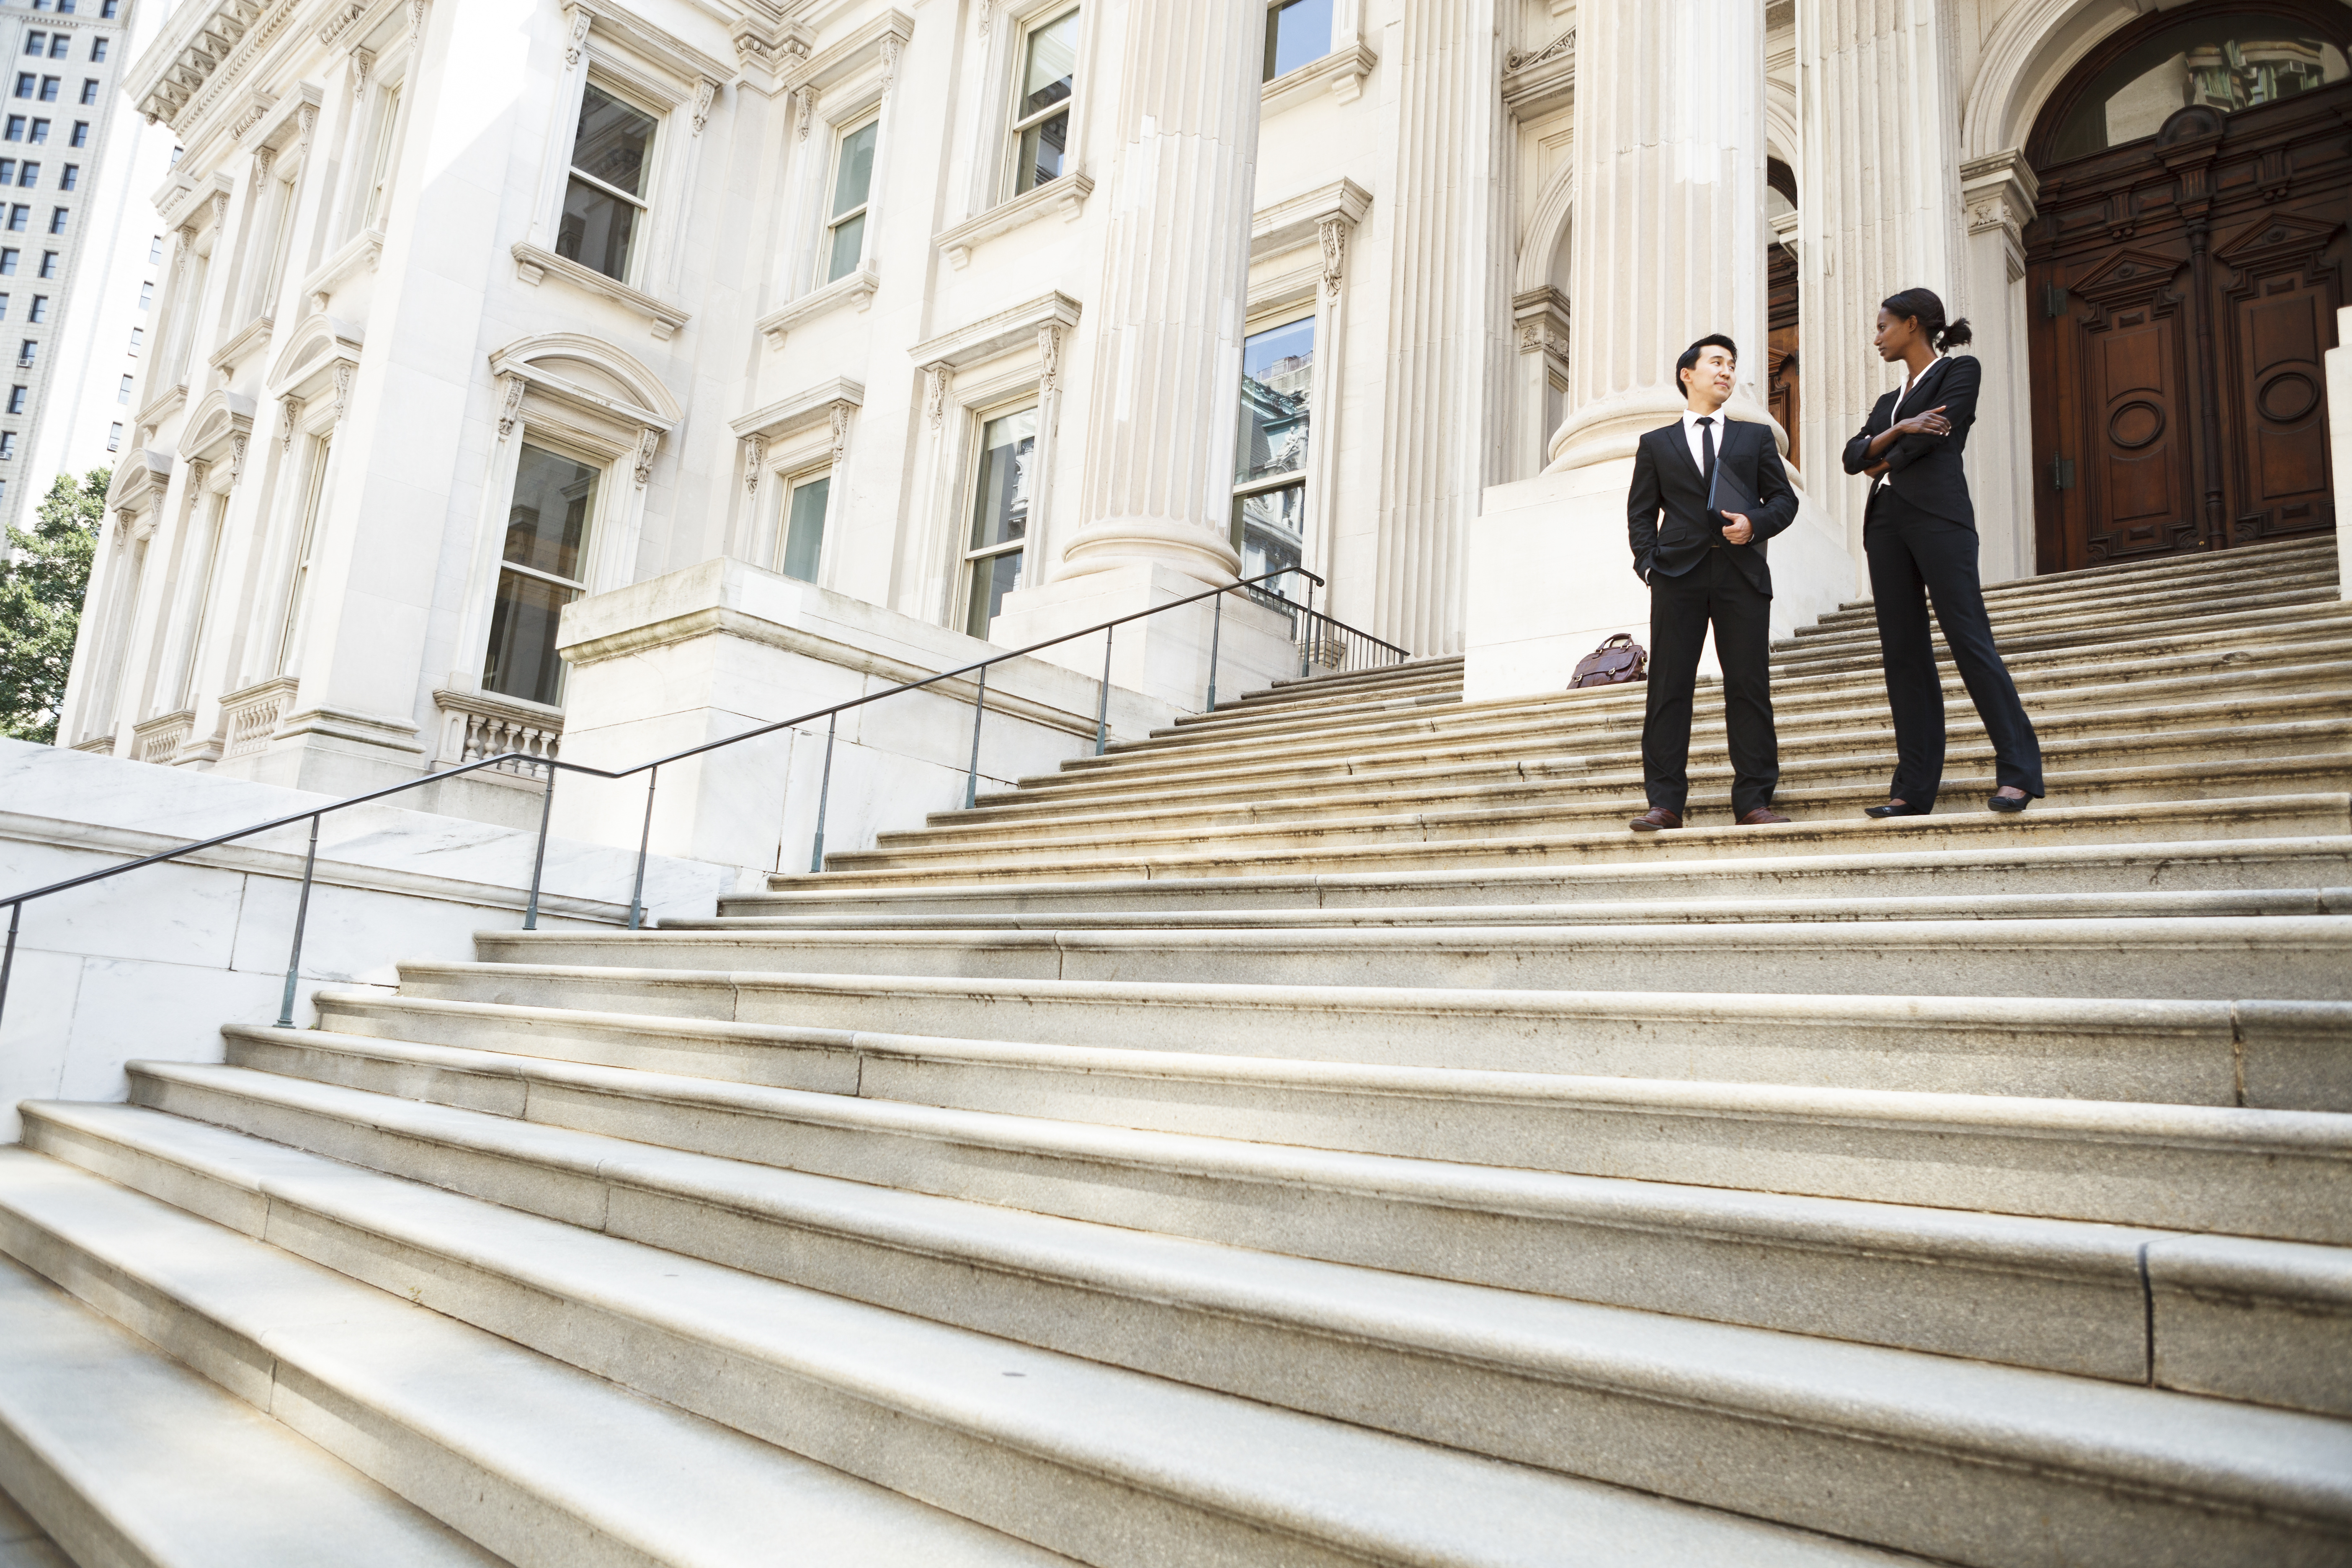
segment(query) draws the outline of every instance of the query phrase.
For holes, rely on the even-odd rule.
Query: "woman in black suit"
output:
[[[1864,537],[1898,754],[1887,805],[1867,808],[1870,816],[1925,816],[1933,809],[1940,784],[1946,741],[1943,690],[1930,633],[1927,599],[1995,751],[1997,789],[1987,804],[1995,812],[2021,812],[2044,793],[2039,742],[1993,640],[1979,578],[1977,533],[1962,459],[1982,377],[1979,360],[1940,353],[1971,340],[1967,320],[1947,322],[1944,304],[1933,291],[1914,288],[1886,299],[1879,310],[1874,344],[1883,361],[1902,361],[1909,370],[1902,389],[1885,394],[1843,454],[1844,469],[1872,478]]]

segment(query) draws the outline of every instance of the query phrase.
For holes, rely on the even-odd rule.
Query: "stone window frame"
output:
[[[105,504],[110,516],[104,545],[96,557],[83,624],[91,629],[88,645],[77,650],[77,664],[87,662],[96,672],[75,713],[61,716],[60,735],[72,734],[75,749],[83,749],[117,733],[140,599],[146,587],[145,556],[174,477],[175,463],[169,453],[141,447],[117,465]]]
[[[598,501],[586,528],[583,598],[634,583],[652,471],[664,442],[684,419],[683,407],[656,375],[616,345],[583,333],[559,332],[520,340],[488,355],[488,393],[495,419],[478,503],[473,552],[446,689],[458,694],[481,694],[481,671],[497,594],[507,515],[525,441],[599,469]],[[551,368],[546,362],[578,361],[629,390],[626,397],[607,394]]]
[[[267,426],[256,434],[265,445],[258,456],[263,485],[255,510],[253,552],[257,574],[229,681],[239,691],[259,681],[297,677],[309,609],[316,603],[307,588],[314,579],[342,444],[336,438],[356,383],[362,338],[360,327],[313,312],[290,330],[263,384],[268,398]]]
[[[1054,447],[1048,436],[1052,410],[1036,372],[1018,370],[957,391],[960,480],[950,519],[953,554],[950,566],[950,595],[944,622],[950,630],[966,630],[971,607],[972,565],[979,561],[1018,551],[1024,557],[1019,588],[1040,586],[1043,579],[1034,570],[1045,563],[1045,524],[1049,521]],[[979,496],[984,431],[992,420],[1033,410],[1037,414],[1038,426],[1034,448],[1030,507],[1023,535],[1018,543],[976,548],[970,543],[970,531]]]
[[[736,72],[630,15],[614,0],[572,0],[562,7],[565,30],[562,64],[542,144],[540,170],[527,235],[510,247],[518,280],[537,288],[549,277],[630,310],[644,320],[656,340],[667,341],[691,316],[676,300],[681,284],[704,129],[722,87]],[[584,93],[592,79],[599,88],[652,115],[657,121],[645,196],[646,233],[631,259],[628,277],[618,280],[555,252]]]
[[[841,480],[866,394],[864,384],[838,377],[730,422],[740,448],[744,496],[726,552],[765,571],[780,572],[791,488],[820,471]],[[836,482],[828,493],[816,586],[831,589],[835,578],[845,504],[844,486]]]
[[[209,365],[226,374],[254,348],[267,342],[275,325],[276,300],[296,265],[312,144],[323,94],[315,85],[303,81],[273,105],[255,105],[259,113],[236,141],[250,151],[250,168],[232,213],[239,227],[229,277],[225,285],[223,324],[235,321],[237,328],[208,359]]]
[[[1302,318],[1300,307],[1311,301],[1316,360],[1310,385],[1311,430],[1303,508],[1301,565],[1328,577],[1334,558],[1334,497],[1342,413],[1343,362],[1347,331],[1347,265],[1356,235],[1368,214],[1373,196],[1351,180],[1344,178],[1259,209],[1253,215],[1249,286],[1244,314],[1244,333]]]
[[[1330,48],[1325,55],[1262,83],[1260,117],[1275,114],[1302,103],[1328,97],[1342,104],[1352,104],[1361,97],[1364,83],[1379,58],[1362,37],[1362,0],[1333,0]],[[1275,11],[1287,0],[1265,0],[1270,27]]]
[[[979,436],[988,418],[1014,410],[1018,399],[1032,395],[1040,408],[1037,474],[1024,549],[1034,551],[1037,570],[1024,584],[1035,587],[1050,580],[1053,556],[1059,413],[1071,341],[1082,313],[1079,302],[1055,290],[918,344],[909,351],[918,373],[919,419],[915,479],[909,485],[921,535],[909,558],[920,563],[921,580],[911,585],[908,612],[956,631],[965,624],[964,547],[976,481]]]
[[[771,285],[786,302],[755,323],[771,350],[781,349],[789,331],[846,303],[863,312],[870,304],[879,283],[878,242],[888,196],[888,170],[897,137],[896,90],[903,57],[916,24],[905,13],[892,8],[790,70],[783,79],[793,106],[788,122],[793,172],[785,205],[790,229]],[[879,127],[859,265],[838,279],[821,279],[829,216],[826,208],[841,138],[872,118]]]
[[[1070,0],[1015,0],[982,7],[981,82],[963,142],[971,151],[963,175],[965,216],[934,236],[933,244],[956,269],[967,266],[977,245],[1053,214],[1076,222],[1095,185],[1086,163],[1095,84],[1101,72],[1097,60],[1104,0],[1076,0],[1080,20],[1075,80],[1070,102],[1071,133],[1066,152],[1066,172],[1055,179],[1019,195],[1008,195],[1011,163],[1017,142],[1010,133],[1026,39],[1034,27],[1073,8]]]

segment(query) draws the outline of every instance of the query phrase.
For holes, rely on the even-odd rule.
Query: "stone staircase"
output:
[[[131,1064],[131,1105],[28,1104],[26,1146],[0,1155],[0,1343],[37,1349],[0,1358],[0,1482],[81,1563],[1684,1564],[2346,1564],[2352,1544],[2352,626],[2327,541],[2002,585],[1988,600],[2048,754],[2051,797],[2016,819],[1981,810],[1990,760],[1956,680],[1945,809],[1929,818],[1866,822],[1892,763],[1868,606],[1849,605],[1776,650],[1789,826],[1637,836],[1639,688],[1465,706],[1457,660],[1280,686],[656,932],[484,932],[478,963],[404,964],[398,993],[323,994],[317,1030],[228,1029],[226,1065]],[[1728,823],[1720,721],[1696,738],[1696,821]]]

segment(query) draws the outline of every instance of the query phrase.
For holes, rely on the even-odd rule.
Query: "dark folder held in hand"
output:
[[[1748,517],[1752,521],[1760,509],[1756,500],[1729,470],[1727,464],[1717,461],[1709,489],[1707,505],[1711,522],[1719,529],[1724,526],[1723,513],[1734,513]]]

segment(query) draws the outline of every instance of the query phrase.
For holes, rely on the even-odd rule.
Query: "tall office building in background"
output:
[[[148,126],[119,91],[119,70],[169,9],[169,0],[0,0],[0,48],[7,64],[0,89],[0,522],[21,527],[55,477],[110,464],[128,438],[130,396],[142,353],[163,246],[147,197],[168,172],[173,142],[169,126]]]

